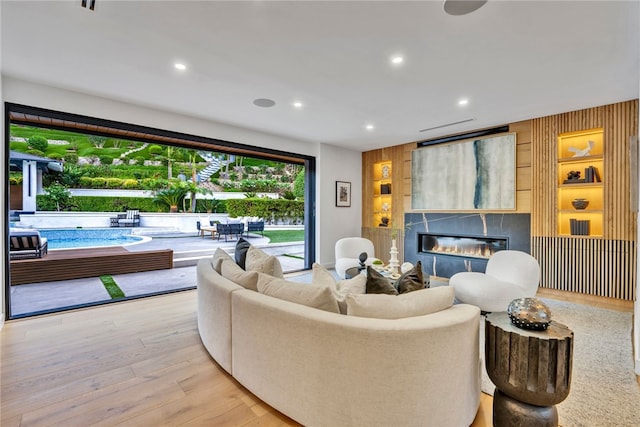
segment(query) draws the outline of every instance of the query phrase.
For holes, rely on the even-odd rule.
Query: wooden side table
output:
[[[485,361],[488,375],[496,386],[493,405],[493,426],[558,426],[558,417],[555,405],[566,398],[570,390],[573,348],[573,332],[565,325],[552,321],[546,331],[534,331],[517,328],[511,322],[506,312],[487,314],[485,325]]]

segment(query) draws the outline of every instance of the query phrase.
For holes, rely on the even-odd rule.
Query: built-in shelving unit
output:
[[[558,135],[558,143],[557,178],[558,182],[557,195],[558,199],[557,210],[558,236],[580,236],[603,237],[604,199],[604,181],[605,177],[604,162],[604,132],[601,128],[562,134]],[[581,209],[581,205],[588,205]]]
[[[379,227],[392,227],[393,223],[392,210],[392,193],[393,189],[392,168],[392,161],[373,163],[373,225]]]

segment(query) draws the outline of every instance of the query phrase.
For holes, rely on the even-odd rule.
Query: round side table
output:
[[[496,386],[493,404],[493,426],[558,426],[558,418],[556,405],[566,398],[570,390],[573,348],[573,332],[565,325],[552,321],[546,331],[534,331],[517,328],[511,322],[506,312],[487,314],[485,325],[485,361],[488,375]]]

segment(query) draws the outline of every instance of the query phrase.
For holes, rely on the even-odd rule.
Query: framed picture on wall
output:
[[[351,207],[351,182],[336,181],[336,207]]]

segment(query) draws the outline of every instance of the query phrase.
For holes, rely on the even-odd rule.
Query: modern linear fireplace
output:
[[[508,249],[508,237],[499,237],[477,236],[427,233],[418,233],[418,252],[422,253],[486,259],[490,258],[492,254],[498,251]]]

